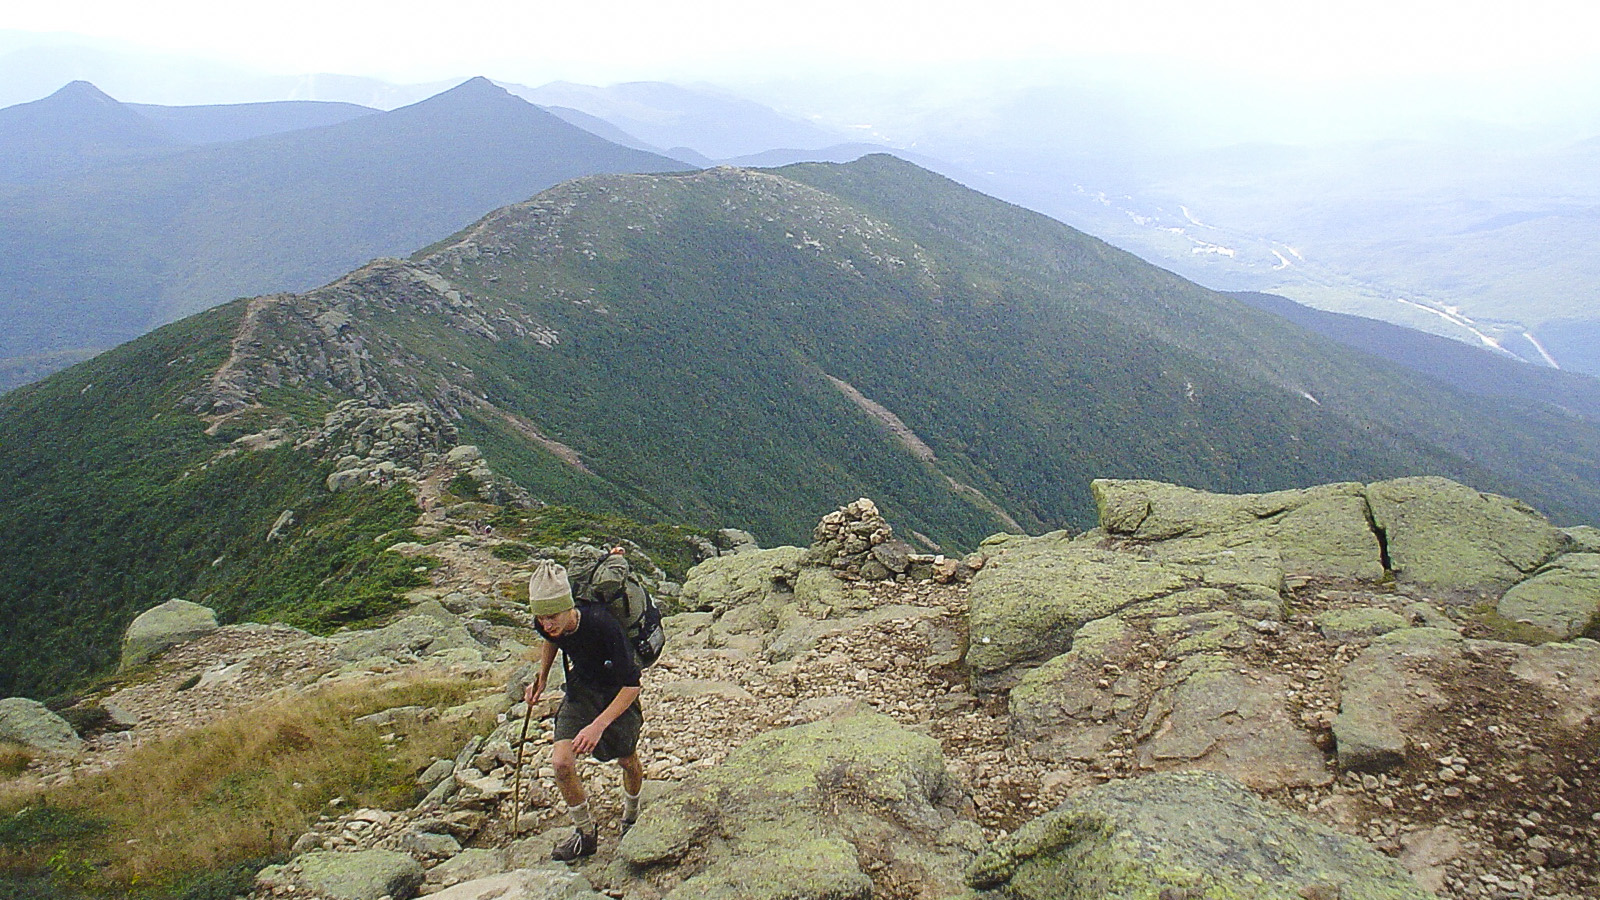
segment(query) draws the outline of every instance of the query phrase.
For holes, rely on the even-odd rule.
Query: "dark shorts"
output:
[[[557,712],[554,738],[556,742],[572,740],[580,731],[594,721],[615,696],[615,692],[602,693],[569,683],[562,703]],[[591,754],[597,761],[606,762],[631,755],[635,752],[643,721],[641,708],[637,698],[623,714],[609,725]]]

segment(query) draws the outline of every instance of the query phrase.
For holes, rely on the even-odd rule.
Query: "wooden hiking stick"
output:
[[[529,722],[532,716],[533,709],[531,704],[527,704],[517,748],[516,761],[513,777],[513,810],[512,833],[513,837],[520,836],[520,822],[521,808],[520,795],[521,773],[522,769]]]

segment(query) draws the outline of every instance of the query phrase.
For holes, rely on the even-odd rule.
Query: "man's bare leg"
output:
[[[639,810],[639,800],[644,778],[644,772],[639,756],[635,753],[616,759],[623,772],[623,829],[627,830],[637,819]]]
[[[564,800],[569,808],[579,807],[585,804],[587,800],[585,789],[577,771],[577,759],[572,747],[572,741],[559,741],[553,746],[552,763],[558,788]]]

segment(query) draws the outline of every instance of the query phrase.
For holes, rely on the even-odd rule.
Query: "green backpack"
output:
[[[641,668],[654,664],[664,647],[665,635],[659,610],[650,594],[632,571],[624,554],[611,552],[605,554],[586,572],[570,574],[572,593],[575,601],[604,605],[623,627]]]

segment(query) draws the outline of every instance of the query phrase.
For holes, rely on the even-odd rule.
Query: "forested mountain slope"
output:
[[[555,502],[652,521],[749,528],[765,543],[805,543],[819,515],[861,495],[875,498],[909,541],[956,551],[996,531],[1088,527],[1094,520],[1091,478],[1149,478],[1233,493],[1431,473],[1528,500],[1563,521],[1600,519],[1600,428],[1580,414],[1468,395],[1195,285],[1049,219],[994,200],[889,156],[849,164],[581,178],[499,211],[406,260],[380,259],[316,291],[239,301],[176,324],[0,400],[0,474],[16,502],[0,528],[0,613],[24,626],[7,630],[5,659],[51,647],[63,664],[0,688],[39,691],[47,681],[104,665],[105,643],[137,612],[173,595],[203,599],[228,618],[267,616],[309,591],[326,623],[378,608],[408,577],[370,548],[408,523],[406,482],[439,473],[452,446],[477,444],[493,474],[459,489],[501,502]],[[264,540],[286,508],[296,514],[283,542]]]

